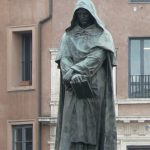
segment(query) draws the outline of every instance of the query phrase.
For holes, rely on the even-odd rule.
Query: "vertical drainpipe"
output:
[[[48,0],[49,6],[49,12],[47,17],[43,19],[38,22],[38,62],[39,60],[38,66],[39,64],[38,69],[38,117],[41,117],[42,113],[42,107],[41,109],[42,104],[41,99],[42,101],[42,93],[41,89],[42,91],[41,85],[42,87],[42,71],[41,73],[42,67],[42,57],[41,59],[42,55],[42,37],[41,39],[42,35],[42,25],[48,21],[52,18],[52,10],[53,0]],[[42,126],[40,122],[38,124],[38,150],[42,150],[41,138],[42,134]]]

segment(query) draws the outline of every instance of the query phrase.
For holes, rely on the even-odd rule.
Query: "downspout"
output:
[[[43,19],[38,22],[38,63],[39,61],[38,66],[39,64],[38,69],[38,117],[41,117],[42,113],[42,88],[41,89],[42,83],[42,71],[41,73],[42,67],[42,57],[41,59],[42,55],[42,37],[41,39],[42,33],[42,28],[43,24],[50,20],[52,17],[52,10],[53,0],[48,0],[49,2],[49,9],[48,7],[49,11],[48,15],[47,17]],[[41,138],[42,134],[42,126],[40,122],[38,124],[38,150],[42,150]]]

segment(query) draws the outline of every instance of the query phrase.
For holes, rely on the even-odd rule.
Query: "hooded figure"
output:
[[[97,15],[96,10],[93,4],[90,0],[78,0],[75,9],[72,21],[71,22],[71,26],[67,28],[62,38],[61,44],[56,58],[56,62],[61,72],[60,100],[59,105],[56,139],[55,150],[116,150],[116,144],[117,138],[116,133],[115,114],[113,97],[112,74],[112,68],[115,64],[114,47],[113,41],[111,35]],[[78,97],[72,85],[80,85],[77,90],[81,93],[86,91],[86,85],[82,86],[85,79],[87,80],[93,95],[90,97],[88,97],[89,93],[84,93],[82,97]]]

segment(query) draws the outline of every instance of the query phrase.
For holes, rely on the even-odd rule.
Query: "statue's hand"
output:
[[[76,83],[80,83],[84,80],[82,79],[85,78],[83,75],[79,74],[77,74],[73,75],[73,77],[71,78],[71,82],[75,84]]]
[[[70,82],[71,79],[73,74],[73,70],[71,68],[64,76],[63,78],[64,82],[68,82],[66,83]]]

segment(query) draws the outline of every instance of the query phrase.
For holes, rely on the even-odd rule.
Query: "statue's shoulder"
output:
[[[110,30],[109,32],[106,28],[104,32],[104,33],[106,37],[108,37],[112,39],[112,34],[111,36]]]
[[[63,32],[65,33],[62,35],[61,41],[67,41],[69,38],[69,36],[67,32]]]

